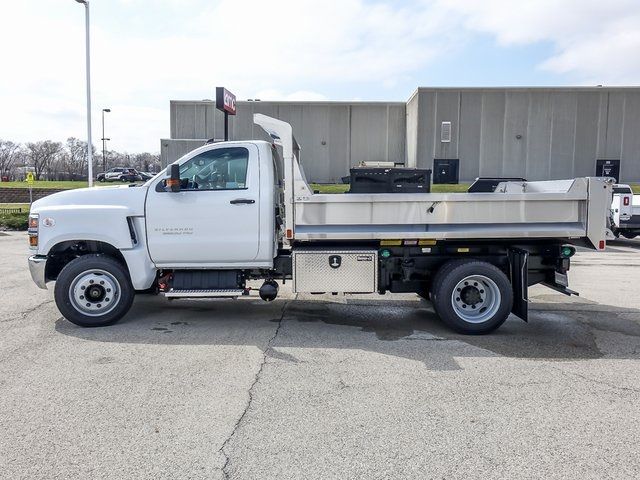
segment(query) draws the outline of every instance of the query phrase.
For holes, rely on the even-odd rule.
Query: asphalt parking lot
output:
[[[640,241],[613,241],[607,253],[581,252],[573,260],[569,286],[582,294],[570,299],[540,286],[531,289],[532,309],[528,325],[514,317],[491,336],[464,337],[443,329],[427,303],[413,296],[284,298],[268,304],[258,299],[168,302],[164,298],[141,296],[122,322],[109,328],[81,329],[62,319],[52,300],[52,291],[40,291],[29,279],[25,233],[0,234],[0,477],[13,479],[168,478],[318,479],[373,478],[640,478]]]

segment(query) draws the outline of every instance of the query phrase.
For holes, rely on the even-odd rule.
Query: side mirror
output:
[[[171,192],[179,192],[181,184],[180,179],[180,168],[178,164],[171,164],[168,169],[170,174],[168,179],[166,181],[166,185]]]

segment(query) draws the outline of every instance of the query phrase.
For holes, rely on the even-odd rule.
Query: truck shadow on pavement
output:
[[[617,253],[624,252],[624,250],[620,250],[620,248],[626,248],[634,250],[640,250],[640,242],[636,239],[631,239],[620,238],[613,240],[607,240],[607,251]]]
[[[129,313],[120,323],[109,327],[88,329],[78,327],[61,318],[55,324],[57,332],[91,341],[142,344],[181,345],[223,345],[254,346],[264,350],[273,336],[269,355],[287,361],[295,362],[295,349],[355,349],[419,361],[434,370],[460,370],[457,357],[487,357],[496,356],[537,360],[584,360],[601,358],[640,359],[640,311],[590,303],[582,304],[536,303],[530,313],[530,322],[526,323],[512,315],[497,332],[483,336],[465,336],[451,331],[441,323],[428,302],[415,300],[352,300],[340,303],[324,300],[279,300],[269,303],[253,299],[209,301],[185,300],[170,303],[160,297],[140,296]]]

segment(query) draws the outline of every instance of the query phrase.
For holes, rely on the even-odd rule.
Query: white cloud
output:
[[[98,138],[100,111],[102,107],[114,107],[107,134],[113,139],[112,148],[157,150],[159,137],[168,136],[168,100],[211,98],[216,85],[227,85],[241,98],[326,99],[322,90],[357,82],[366,82],[380,89],[387,88],[436,57],[445,44],[455,41],[454,32],[449,30],[442,9],[415,0],[402,6],[386,1],[373,3],[362,0],[282,0],[278,2],[251,0],[189,1],[188,9],[182,1],[122,0],[104,3],[92,2],[92,76],[94,108],[94,138]],[[48,137],[60,139],[73,134],[84,138],[84,50],[83,9],[74,2],[43,0],[37,5],[33,2],[15,2],[5,7],[11,19],[7,29],[0,31],[0,43],[12,46],[6,62],[17,67],[18,74],[0,79],[0,102],[10,106],[11,114],[0,119],[0,136],[24,140]],[[128,116],[116,119],[116,104],[129,105]],[[36,119],[39,128],[25,128]]]
[[[441,4],[464,16],[464,23],[467,29],[492,34],[502,46],[526,45],[537,42],[549,42],[557,52],[540,65],[542,69],[561,74],[569,74],[578,81],[608,84],[639,84],[640,78],[640,2],[636,0],[539,0],[531,1],[485,0],[481,2],[473,0],[441,0]]]
[[[402,2],[387,0],[282,0],[274,2],[259,0],[120,0],[116,2],[92,2],[92,54],[94,139],[100,138],[100,109],[112,107],[107,123],[112,148],[131,151],[159,149],[159,138],[169,136],[168,100],[212,98],[217,84],[231,88],[241,98],[321,100],[350,86],[367,86],[370,91],[385,91],[412,83],[428,84],[428,67],[438,68],[437,60],[455,51],[459,52],[481,32],[492,35],[501,46],[517,46],[546,41],[556,52],[539,66],[579,82],[610,83],[636,83],[640,75],[640,3],[636,0],[563,0],[510,1],[502,0],[409,0]],[[84,44],[84,9],[74,1],[43,0],[2,4],[3,27],[0,31],[4,70],[0,78],[0,137],[23,141],[49,138],[62,140],[69,136],[85,137]]]

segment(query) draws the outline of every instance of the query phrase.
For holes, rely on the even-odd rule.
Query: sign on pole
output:
[[[236,115],[236,96],[229,91],[223,87],[216,87],[216,108],[224,113],[224,129],[225,141],[229,141],[228,130],[228,115]]]
[[[35,178],[33,173],[31,172],[27,172],[26,180],[28,184],[29,188],[30,199],[30,203],[31,205],[33,201],[32,196],[32,189],[34,182]]]

